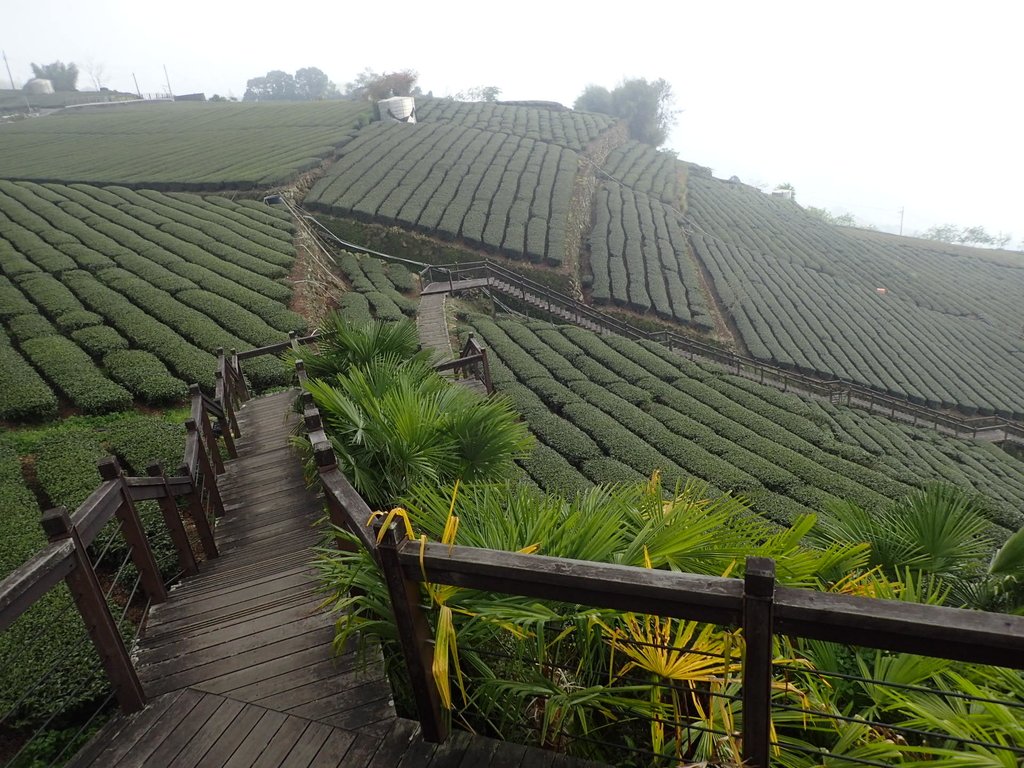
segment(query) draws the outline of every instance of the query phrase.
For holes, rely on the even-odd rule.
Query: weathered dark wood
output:
[[[224,505],[218,489],[216,478],[217,474],[211,464],[202,439],[199,439],[198,428],[194,420],[190,418],[185,423],[186,429],[189,436],[195,435],[198,457],[197,468],[202,478],[203,489],[209,493],[213,503],[215,517],[221,517],[224,512]]]
[[[746,561],[743,598],[743,620],[742,625],[744,642],[742,704],[743,708],[742,756],[744,766],[751,768],[768,768],[771,721],[771,698],[773,631],[773,603],[775,588],[775,564],[770,558],[750,557]]]
[[[364,548],[371,552],[375,551],[376,543],[371,532],[367,527],[372,513],[364,501],[349,483],[337,466],[335,457],[329,443],[321,443],[314,448],[321,485],[323,489],[332,525],[355,534]]]
[[[775,632],[781,634],[950,659],[967,662],[1021,668],[1024,658],[1024,617],[954,608],[819,592],[779,586],[776,591],[775,610]]]
[[[177,497],[184,497],[192,491],[192,483],[188,477],[180,476],[167,476],[161,477],[123,477],[133,501],[155,500],[166,496]]]
[[[218,475],[223,474],[225,469],[219,446],[210,423],[206,400],[198,384],[191,384],[190,389],[192,404],[191,421],[199,425],[201,440],[207,455]]]
[[[189,515],[198,534],[204,554],[207,559],[217,558],[219,554],[218,549],[209,519],[202,505],[197,486],[192,482],[191,473],[188,465],[183,463],[179,468],[178,474],[189,478],[191,491],[187,497]]]
[[[122,535],[128,545],[131,558],[140,575],[142,587],[152,603],[157,604],[166,600],[167,594],[160,572],[139,516],[127,487],[123,481],[123,473],[117,459],[113,457],[107,457],[97,464],[102,479],[106,481],[116,481],[121,498],[115,514],[118,519]]]
[[[153,462],[147,466],[147,474],[152,478],[160,480],[164,483],[165,495],[157,499],[165,525],[177,552],[179,566],[186,575],[191,575],[198,572],[198,565],[179,513],[178,505],[168,484],[167,479],[159,462]]]
[[[109,520],[114,517],[117,508],[121,503],[121,489],[119,481],[102,482],[75,511],[75,525],[79,536],[85,545],[90,545]]]
[[[431,543],[427,543],[423,549],[421,571],[421,546],[419,542],[404,541],[399,548],[399,556],[406,578],[421,581],[424,571],[431,582],[552,599],[588,605],[737,626],[742,620],[742,583],[738,580],[567,559]]]
[[[216,416],[221,435],[225,442],[226,449],[230,458],[237,458],[237,451],[234,439],[234,435],[237,430],[237,423],[231,401],[231,397],[227,395],[222,370],[218,370],[216,374],[218,397],[217,402],[222,414]]]
[[[442,742],[447,738],[448,732],[438,689],[432,674],[433,654],[432,635],[429,623],[421,607],[421,589],[418,581],[406,580],[398,556],[398,523],[392,522],[384,532],[377,549],[380,564],[388,589],[397,632],[425,740],[436,743]]]
[[[50,543],[70,541],[72,545],[71,558],[74,566],[66,576],[66,582],[110,681],[122,710],[127,713],[138,711],[145,706],[145,694],[87,555],[85,548],[64,506],[45,511],[40,521]]]
[[[0,581],[0,632],[2,632],[51,589],[65,579],[74,566],[73,554],[74,545],[69,539],[49,545],[29,560]]]

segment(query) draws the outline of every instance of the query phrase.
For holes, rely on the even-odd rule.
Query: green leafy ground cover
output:
[[[285,306],[293,290],[285,281],[294,259],[293,224],[270,209],[185,193],[170,195],[148,190],[0,181],[0,317],[9,331],[2,344],[4,388],[0,403],[0,420],[52,417],[56,409],[55,393],[83,412],[109,412],[129,408],[134,398],[149,405],[180,399],[187,382],[213,386],[216,347],[246,349],[279,341],[289,330],[305,328],[305,321]],[[280,369],[273,360],[253,360],[246,367],[258,388],[282,383]],[[126,359],[142,365],[129,371]],[[47,394],[43,380],[54,389]]]
[[[595,483],[641,478],[660,468],[668,487],[694,476],[720,491],[732,491],[752,499],[754,511],[785,525],[802,513],[822,510],[827,502],[844,498],[871,510],[931,481],[944,480],[987,497],[986,508],[993,538],[1001,541],[1024,524],[1024,478],[1019,461],[993,446],[944,437],[852,409],[802,399],[687,361],[655,343],[636,343],[615,336],[601,337],[582,329],[471,316],[470,324],[491,352],[491,371],[498,391],[508,393],[542,445],[522,466],[543,489],[579,490]]]
[[[335,101],[301,104],[182,103],[123,105],[94,110],[67,112],[4,126],[3,151],[0,155],[0,178],[68,182],[116,183],[160,189],[217,190],[227,188],[249,188],[281,183],[317,166],[351,138],[357,127],[369,119],[369,104]]]

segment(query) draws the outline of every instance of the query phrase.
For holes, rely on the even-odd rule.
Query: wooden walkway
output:
[[[172,591],[167,602],[154,608],[136,655],[139,673],[150,701],[146,709],[129,717],[118,715],[69,763],[76,768],[168,768],[244,768],[364,766],[450,767],[487,765],[516,766],[575,766],[583,763],[542,751],[457,732],[441,747],[422,742],[417,722],[397,717],[379,658],[368,665],[351,649],[340,655],[332,653],[333,621],[318,608],[321,599],[311,561],[320,538],[313,524],[321,517],[321,500],[304,486],[300,464],[287,442],[299,417],[289,408],[296,395],[292,390],[250,401],[239,412],[240,429],[239,458],[228,463],[220,485],[227,512],[216,528],[220,556]]]

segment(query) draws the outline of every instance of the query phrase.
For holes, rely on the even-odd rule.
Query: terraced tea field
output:
[[[692,223],[692,244],[712,276],[716,290],[752,356],[828,376],[838,376],[931,406],[1018,417],[1024,413],[1024,339],[1020,330],[1024,309],[1024,257],[955,247],[927,246],[908,238],[860,236],[814,219],[794,204],[741,185],[691,175],[687,190],[687,217]]]
[[[496,321],[474,315],[469,324],[491,350],[491,369],[497,390],[509,396],[538,439],[538,448],[523,466],[540,487],[577,490],[594,483],[637,480],[659,469],[668,486],[694,476],[709,483],[715,489],[743,494],[752,500],[754,510],[780,523],[790,522],[798,514],[821,510],[826,502],[844,498],[872,509],[931,481],[947,481],[986,496],[993,536],[1003,539],[1024,524],[1024,477],[1018,461],[994,446],[947,438],[852,409],[806,400],[689,362],[653,342],[639,343],[613,336],[601,337],[582,329],[509,319]]]
[[[152,404],[180,400],[188,382],[212,387],[217,347],[245,349],[277,341],[289,330],[303,328],[306,321],[286,308],[293,289],[284,280],[295,258],[290,220],[260,204],[114,187],[0,182],[0,319],[5,327],[0,339],[0,420],[48,418],[56,413],[59,398],[86,414],[130,409],[134,401]],[[273,361],[254,361],[250,374],[263,385],[282,378]]]

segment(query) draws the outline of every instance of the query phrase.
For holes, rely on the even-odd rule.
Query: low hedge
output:
[[[71,339],[94,358],[101,359],[112,352],[129,349],[129,344],[116,329],[109,326],[99,325],[79,329],[71,333]]]
[[[67,312],[59,316],[55,321],[57,325],[66,333],[85,328],[102,325],[104,319],[99,315],[86,309],[82,309]]]
[[[33,314],[31,315],[21,315],[9,320],[8,325],[11,336],[20,343],[36,338],[59,335],[57,330],[43,315]]]
[[[124,349],[113,351],[104,356],[102,363],[110,377],[127,388],[146,404],[162,404],[184,399],[187,393],[187,387],[185,383],[170,374],[165,365],[151,353],[143,350]]]
[[[0,420],[17,422],[42,420],[53,417],[57,411],[58,401],[52,390],[36,371],[15,349],[11,347],[7,335],[0,331]]]
[[[21,344],[22,350],[28,359],[77,407],[86,413],[104,413],[128,409],[132,406],[133,399],[130,392],[110,380],[95,366],[90,357],[69,339],[62,337],[43,337],[29,340]]]

